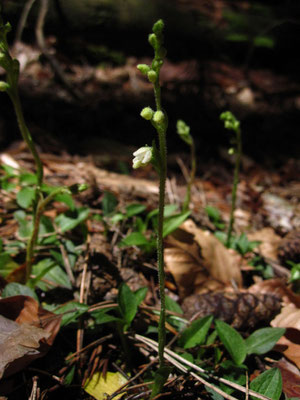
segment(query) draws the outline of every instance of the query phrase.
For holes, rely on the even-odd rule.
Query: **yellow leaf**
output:
[[[99,371],[92,376],[92,378],[85,384],[84,389],[85,391],[92,396],[97,400],[106,400],[107,396],[113,394],[117,390],[124,384],[128,381],[126,378],[118,372],[115,373],[111,372],[107,372],[105,379]],[[118,399],[123,395],[119,395],[113,398]]]

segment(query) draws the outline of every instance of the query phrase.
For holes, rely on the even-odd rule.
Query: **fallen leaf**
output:
[[[84,389],[85,391],[92,396],[97,400],[106,400],[107,396],[113,394],[117,390],[124,384],[128,381],[126,378],[118,372],[115,373],[111,372],[106,372],[105,378],[99,371],[92,376],[92,378],[85,384]],[[114,397],[114,399],[119,399],[123,394]]]
[[[231,286],[233,281],[240,288],[242,281],[240,266],[241,257],[234,251],[225,247],[218,239],[209,232],[197,228],[193,221],[188,220],[166,240],[165,259],[166,266],[173,276],[178,286],[181,298],[189,294],[202,293],[206,291],[219,290],[224,288],[224,286]]]
[[[59,330],[61,317],[54,314],[40,307],[36,300],[28,296],[20,296],[22,295],[5,298],[0,300],[0,362],[0,378],[3,374],[5,377],[13,374],[22,369],[35,359],[44,356],[52,344]]]
[[[249,287],[248,291],[252,293],[259,293],[272,294],[277,296],[281,298],[283,303],[286,305],[292,303],[300,309],[300,295],[296,295],[293,291],[286,286],[286,279],[274,278],[274,279],[270,279],[259,282]]]
[[[27,364],[40,355],[40,340],[47,338],[50,334],[42,329],[28,324],[19,325],[19,324],[0,315],[0,380],[4,374],[8,376],[24,368]]]
[[[273,228],[267,227],[252,233],[247,233],[248,240],[253,241],[261,241],[261,244],[257,246],[261,254],[264,258],[269,258],[275,261],[277,261],[278,260],[277,255],[278,244],[279,244],[281,240],[282,240],[280,236],[276,234]]]
[[[273,321],[271,321],[271,326],[276,327],[280,327],[287,328],[285,335],[280,338],[276,345],[277,350],[281,351],[284,355],[296,365],[300,368],[300,309],[291,303],[283,307],[280,314],[277,315]]]
[[[297,397],[295,398],[300,398],[300,371],[292,364],[286,360],[282,358],[276,365],[280,370],[281,371],[283,387],[283,391],[288,398]]]

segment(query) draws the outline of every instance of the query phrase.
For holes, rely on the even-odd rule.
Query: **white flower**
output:
[[[150,163],[152,156],[153,147],[145,146],[138,149],[138,150],[133,153],[133,155],[135,158],[133,160],[133,169],[136,169],[140,167],[143,167]]]

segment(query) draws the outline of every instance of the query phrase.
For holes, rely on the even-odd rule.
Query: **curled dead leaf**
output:
[[[252,233],[247,234],[248,240],[253,241],[258,241],[262,242],[258,246],[259,251],[264,258],[268,258],[277,261],[278,259],[277,254],[278,250],[278,246],[281,240],[281,237],[275,233],[274,229],[270,227],[267,227]]]
[[[3,376],[9,376],[22,369],[35,359],[44,356],[52,344],[59,330],[61,317],[41,308],[35,299],[22,295],[5,298],[0,300],[0,378]]]
[[[176,281],[181,298],[189,294],[222,289],[226,286],[231,286],[234,281],[236,286],[240,287],[242,283],[242,279],[240,267],[241,257],[234,251],[225,247],[215,236],[210,233],[197,228],[193,221],[188,220],[176,231],[167,240],[167,247],[165,250],[165,264],[167,268],[171,273]]]

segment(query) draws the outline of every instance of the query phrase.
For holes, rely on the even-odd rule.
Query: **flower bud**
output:
[[[139,64],[138,63],[137,68],[141,73],[146,74],[150,71],[150,67],[148,65],[144,64]]]
[[[155,34],[161,34],[163,30],[164,26],[164,23],[162,19],[159,20],[154,24],[152,29]]]
[[[148,79],[151,83],[155,83],[157,79],[157,74],[154,70],[150,70],[147,74]]]
[[[167,51],[165,47],[161,47],[159,50],[158,54],[161,59],[165,58],[167,53]]]
[[[162,124],[160,123],[164,122],[165,118],[164,113],[161,111],[156,111],[153,116],[153,121],[158,124]]]
[[[157,46],[157,38],[155,34],[153,33],[149,35],[148,40],[151,46],[154,48]]]
[[[3,81],[0,81],[0,92],[4,92],[5,91],[9,88],[9,84]]]
[[[142,118],[143,118],[147,120],[151,120],[153,116],[154,112],[151,108],[152,107],[145,107],[141,112],[140,114]]]
[[[140,167],[143,167],[149,164],[152,158],[153,148],[148,146],[145,146],[138,149],[138,150],[133,153],[134,157],[133,162],[133,169],[136,169]]]

